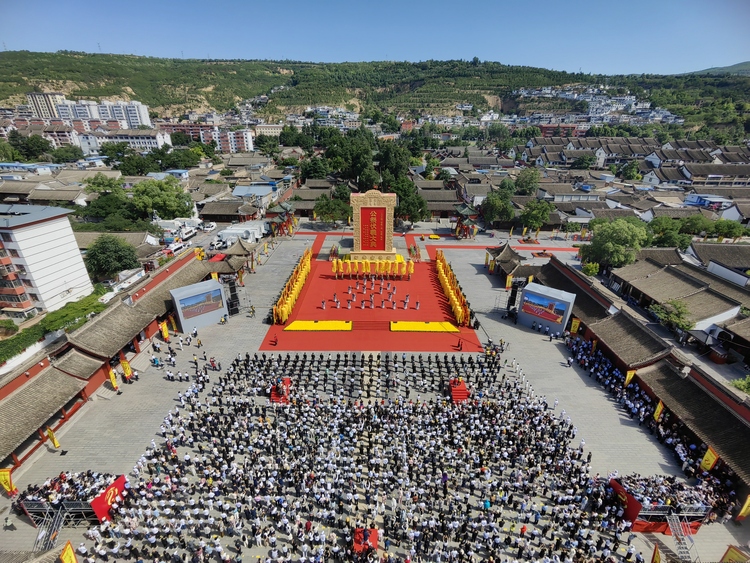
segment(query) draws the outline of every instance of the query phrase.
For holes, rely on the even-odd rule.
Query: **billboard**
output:
[[[184,333],[194,327],[198,328],[220,322],[222,316],[228,314],[228,306],[227,301],[223,294],[223,285],[216,280],[212,279],[206,281],[178,288],[170,291],[174,308]]]
[[[386,207],[362,207],[360,210],[360,238],[362,251],[386,251]]]
[[[183,319],[190,319],[203,314],[218,310],[223,308],[223,299],[221,289],[217,288],[197,295],[179,299],[179,306]]]
[[[551,297],[533,294],[528,292],[523,294],[523,301],[521,311],[530,315],[543,319],[544,321],[556,324],[562,324],[567,308],[567,303],[557,301]]]

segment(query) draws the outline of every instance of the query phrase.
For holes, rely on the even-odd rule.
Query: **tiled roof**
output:
[[[60,357],[55,358],[54,363],[55,368],[67,374],[75,376],[84,379],[90,378],[102,365],[102,360],[94,358],[75,349],[72,349]]]
[[[750,483],[750,428],[731,413],[713,397],[688,378],[683,379],[677,371],[665,361],[637,372],[638,377],[643,380],[674,414],[705,443],[711,446],[739,477],[746,483]]]
[[[665,341],[625,311],[621,310],[616,314],[589,326],[596,338],[604,344],[631,369],[651,363],[668,355],[671,348]]]
[[[0,434],[0,459],[7,457],[20,445],[40,428],[81,390],[85,387],[86,382],[67,375],[54,368],[48,367],[43,370],[28,382],[0,402],[0,420],[13,422],[4,424],[4,430]]]
[[[692,247],[693,251],[704,266],[708,266],[709,261],[712,260],[730,268],[750,269],[750,245],[707,243],[692,242]]]

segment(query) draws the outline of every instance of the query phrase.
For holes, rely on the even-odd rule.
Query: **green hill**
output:
[[[271,96],[265,114],[275,116],[302,111],[308,105],[338,105],[361,111],[375,108],[404,116],[417,116],[426,111],[435,114],[456,113],[455,104],[472,103],[478,111],[493,108],[521,114],[576,109],[574,102],[561,99],[513,99],[511,94],[514,89],[577,84],[609,84],[618,95],[629,92],[685,118],[685,129],[670,125],[671,134],[689,134],[723,143],[740,141],[750,135],[750,76],[714,74],[601,76],[569,73],[533,67],[510,66],[495,62],[461,61],[318,63],[290,61],[168,59],[127,55],[93,54],[75,52],[39,53],[24,51],[0,52],[0,107],[25,103],[25,93],[31,91],[61,91],[70,99],[134,99],[145,103],[161,116],[179,115],[187,111],[229,110],[242,100],[265,94]],[[624,132],[635,135],[656,133],[651,126]],[[750,63],[725,68],[740,71]]]
[[[721,67],[715,67],[699,71],[688,73],[689,74],[696,74],[700,75],[704,74],[719,75],[735,75],[750,76],[750,61],[743,62],[733,65]]]
[[[401,112],[428,109],[453,109],[456,103],[467,102],[483,107],[498,104],[500,98],[516,88],[587,82],[591,77],[537,68],[510,66],[494,63],[453,61],[340,63],[312,63],[288,61],[204,60],[166,59],[125,55],[90,54],[73,52],[42,53],[0,52],[0,104],[23,103],[25,93],[32,90],[62,91],[71,99],[110,97],[139,100],[161,111],[208,108],[226,110],[242,100],[270,92],[273,87],[284,86],[272,96],[272,106],[284,108],[301,107],[312,104],[350,104],[358,107],[371,105]]]

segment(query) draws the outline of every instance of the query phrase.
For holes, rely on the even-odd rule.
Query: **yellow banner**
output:
[[[128,360],[124,359],[120,363],[126,378],[130,378],[132,374],[132,370]]]
[[[486,268],[487,267],[489,263],[490,256],[489,252],[486,252],[485,256],[485,260],[484,264]]]
[[[653,415],[654,419],[658,422],[660,418],[664,408],[663,402],[660,400],[655,410]]]
[[[13,494],[15,488],[12,482],[12,470],[8,468],[4,469],[0,469],[0,484],[9,494]]]
[[[175,319],[173,315],[171,313],[168,317],[169,323],[173,331],[177,331],[177,327]]]
[[[211,275],[212,279],[216,281],[218,281],[218,273],[216,272],[212,272]]]
[[[661,557],[659,549],[657,544],[655,544],[654,547],[654,551],[652,556],[651,563],[661,563]]]
[[[534,279],[534,276],[532,275],[531,274],[528,278],[528,283],[532,283]]]
[[[634,370],[630,370],[626,372],[625,384],[624,384],[626,388],[632,380],[636,373],[636,371]]]
[[[169,340],[169,333],[166,321],[165,321],[161,323],[160,327],[162,335],[164,340],[167,341]]]
[[[710,445],[702,460],[700,464],[700,468],[704,471],[710,471],[715,465],[719,458],[718,454],[713,449]]]
[[[77,557],[73,547],[70,541],[68,541],[62,551],[59,557],[61,563],[77,563]]]
[[[506,282],[505,286],[506,290],[510,290],[512,288],[513,278],[510,274],[506,276]]]
[[[571,327],[570,332],[574,334],[578,333],[578,331],[580,327],[580,321],[579,319],[574,317],[571,321]]]
[[[47,427],[47,429],[46,433],[55,448],[59,448],[61,446],[60,445],[57,439],[53,430],[49,427]]]
[[[238,272],[238,280],[241,286],[243,284],[244,274],[244,269],[240,269]]]
[[[593,340],[592,343],[591,355],[592,354],[594,354],[596,350],[597,346],[597,340]]]
[[[528,227],[524,227],[522,233],[522,237],[524,237],[525,236],[528,229]]]
[[[737,521],[741,521],[747,518],[750,514],[750,495],[748,495],[746,500],[736,519]]]
[[[119,389],[115,372],[110,368],[109,372],[109,376],[110,382],[112,386],[115,390]]]
[[[725,553],[720,560],[720,563],[746,563],[750,559],[750,555],[749,555],[738,548],[738,547],[730,545]]]

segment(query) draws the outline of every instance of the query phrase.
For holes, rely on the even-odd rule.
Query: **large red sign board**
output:
[[[360,239],[362,252],[373,251],[385,251],[386,235],[386,207],[362,207],[360,210]]]
[[[99,495],[91,501],[90,505],[101,523],[105,518],[111,520],[110,513],[112,505],[116,502],[122,503],[122,493],[125,489],[126,477],[121,475]]]

